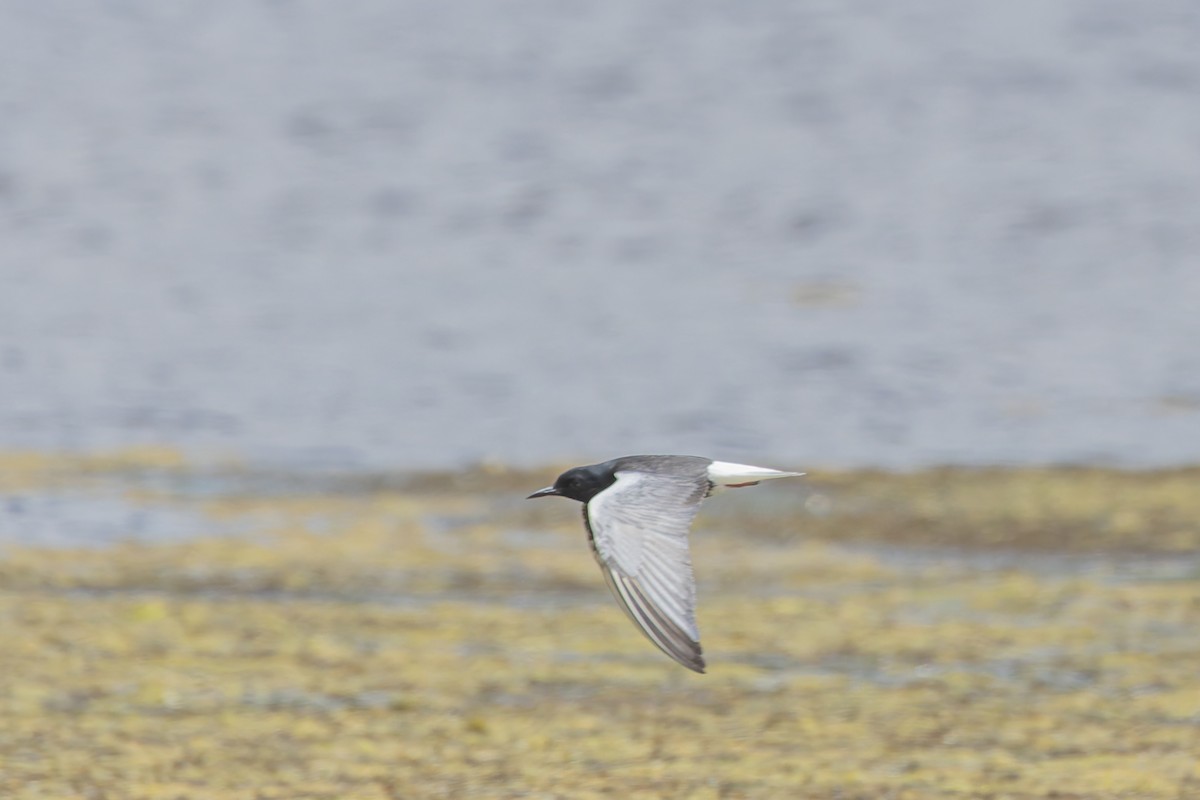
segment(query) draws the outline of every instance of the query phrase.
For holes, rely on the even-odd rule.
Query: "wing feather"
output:
[[[584,511],[597,561],[612,592],[627,615],[652,642],[680,664],[701,673],[705,667],[695,619],[695,587],[688,546],[688,530],[705,492],[697,490],[697,481],[685,477],[654,475],[633,471],[618,471],[615,483],[589,501]]]

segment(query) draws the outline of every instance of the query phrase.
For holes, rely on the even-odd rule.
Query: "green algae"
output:
[[[442,797],[1183,798],[1200,795],[1200,584],[1195,570],[1200,534],[1196,470],[1133,473],[1072,469],[820,474],[795,487],[760,487],[758,504],[732,495],[708,503],[693,542],[709,675],[696,676],[677,667],[643,640],[613,605],[589,556],[574,506],[525,504],[518,498],[557,470],[528,474],[491,467],[464,474],[306,482],[289,491],[188,494],[161,474],[186,475],[190,466],[166,450],[82,458],[0,455],[0,491],[48,491],[99,480],[125,487],[131,502],[182,503],[220,524],[241,519],[251,535],[73,550],[6,545],[0,572],[0,796],[18,798],[399,798]],[[228,466],[230,486],[260,486]]]

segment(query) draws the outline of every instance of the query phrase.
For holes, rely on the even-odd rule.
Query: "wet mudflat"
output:
[[[691,675],[654,650],[614,607],[590,558],[574,504],[520,500],[557,470],[474,469],[463,474],[292,476],[189,463],[171,452],[146,450],[94,458],[0,455],[0,494],[7,505],[0,578],[0,795],[16,798],[384,798],[445,797],[1182,798],[1200,795],[1200,523],[1197,470],[1126,473],[1097,470],[960,470],[816,474],[793,486],[765,486],[709,501],[693,538],[709,675]],[[118,501],[144,528],[105,542],[21,541],[21,524],[50,509],[87,521],[87,497],[100,497],[105,530],[121,528]]]

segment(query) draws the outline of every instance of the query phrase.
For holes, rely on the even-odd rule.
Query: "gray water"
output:
[[[692,452],[772,464],[909,467],[933,463],[1103,462],[1137,466],[1200,461],[1200,5],[1187,0],[1134,3],[1034,0],[1007,3],[635,2],[129,2],[98,5],[53,0],[0,6],[0,448],[93,450],[153,442],[273,464],[419,469],[491,459],[517,464],[605,458],[627,452]]]

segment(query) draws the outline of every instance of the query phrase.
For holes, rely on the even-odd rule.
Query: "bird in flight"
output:
[[[623,457],[597,464],[573,468],[561,474],[553,485],[530,494],[528,499],[551,496],[567,497],[583,503],[583,516],[591,547],[608,585],[626,614],[658,648],[682,665],[701,674],[706,670],[695,619],[696,592],[688,545],[688,531],[702,501],[718,490],[755,485],[761,481],[804,474],[718,461],[697,456],[643,455]]]

